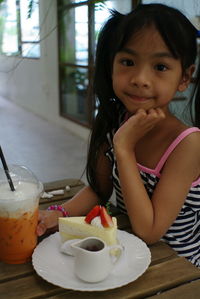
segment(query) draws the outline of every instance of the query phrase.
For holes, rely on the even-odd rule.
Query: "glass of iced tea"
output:
[[[0,169],[0,261],[11,264],[19,264],[27,262],[31,259],[33,251],[37,244],[37,240],[36,229],[38,221],[38,209],[39,199],[43,189],[42,183],[38,181],[34,174],[30,170],[23,166],[14,165],[9,167],[10,175],[16,191],[11,191],[3,169]]]

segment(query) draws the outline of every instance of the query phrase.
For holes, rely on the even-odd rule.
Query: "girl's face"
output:
[[[112,74],[113,88],[116,95],[121,101],[129,112],[129,113],[133,114],[140,108],[147,110],[151,108],[161,107],[165,110],[177,91],[183,91],[187,88],[193,71],[188,71],[184,76],[183,74],[180,60],[173,57],[161,36],[154,26],[150,26],[150,27],[142,29],[131,38],[121,51],[117,53],[114,59]]]

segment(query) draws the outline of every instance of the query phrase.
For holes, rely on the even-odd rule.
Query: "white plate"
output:
[[[151,255],[150,251],[144,242],[137,237],[122,230],[117,230],[117,237],[119,241],[124,247],[124,251],[122,256],[118,262],[117,262],[112,271],[106,279],[97,283],[88,283],[84,282],[75,276],[73,266],[74,268],[74,257],[65,254],[60,252],[61,243],[60,236],[58,232],[43,240],[35,249],[32,258],[33,266],[39,276],[51,283],[60,287],[70,289],[82,291],[100,291],[112,289],[125,285],[135,280],[145,272],[151,261]]]

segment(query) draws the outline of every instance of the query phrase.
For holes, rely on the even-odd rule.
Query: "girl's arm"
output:
[[[197,133],[193,133],[183,140],[172,153],[165,164],[160,180],[150,200],[140,176],[136,161],[134,150],[137,141],[148,131],[150,127],[156,125],[157,121],[164,118],[160,110],[158,111],[152,111],[149,116],[144,112],[140,112],[130,119],[124,127],[124,125],[119,129],[114,137],[114,146],[117,162],[118,171],[124,200],[132,227],[133,231],[147,243],[153,243],[159,240],[166,232],[176,218],[182,206],[187,195],[192,182],[199,176],[200,170],[200,135]]]
[[[65,202],[62,206],[68,211],[70,216],[79,216],[86,215],[92,208],[94,206],[100,203],[100,200],[97,195],[90,186],[86,186],[78,192],[73,198]],[[112,183],[110,178],[111,172],[111,166],[108,160],[105,156],[104,152],[106,148],[103,146],[101,151],[99,157],[97,165],[97,179],[99,182],[99,186],[102,192],[105,196],[109,198],[112,193]],[[39,218],[39,222],[37,230],[37,234],[40,235],[44,234],[47,229],[51,229],[56,227],[58,223],[58,218],[62,216],[62,212],[58,211],[40,211]]]
[[[91,188],[88,186],[86,186],[77,193],[72,199],[67,201],[66,203],[62,205],[65,209],[67,211],[68,211],[70,216],[77,216],[84,215],[84,213],[87,213],[87,208],[92,206],[98,203],[98,198]],[[58,218],[62,216],[62,212],[61,212],[57,210],[40,210],[39,213],[39,220],[37,230],[37,234],[40,236],[44,234],[47,230],[51,232],[57,230],[58,222]]]
[[[79,192],[70,200],[69,200],[62,206],[69,212],[70,216],[74,216],[85,215],[91,210],[93,206],[100,203],[100,199],[90,186],[86,186]],[[99,157],[97,163],[96,175],[96,179],[98,183],[99,188],[102,194],[107,198],[111,197],[112,191],[112,183],[111,178],[110,180],[112,170],[111,165],[108,159],[105,155],[105,153],[108,147],[107,145],[103,145],[100,151]]]

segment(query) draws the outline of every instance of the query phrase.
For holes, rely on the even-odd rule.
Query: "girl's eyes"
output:
[[[132,66],[136,66],[135,62],[131,59],[126,58],[122,58],[121,60],[120,58],[120,64],[122,64],[124,66],[128,67]],[[159,63],[160,64],[156,64],[154,67],[154,69],[158,71],[163,72],[167,70],[168,70],[168,68],[165,64]]]
[[[155,67],[155,69],[162,72],[167,70],[168,69],[166,65],[162,64],[157,64]]]
[[[122,65],[127,66],[134,66],[134,64],[133,60],[129,59],[121,59],[120,62]]]

